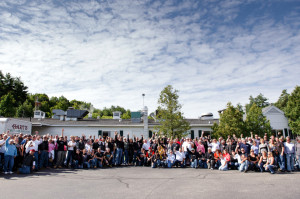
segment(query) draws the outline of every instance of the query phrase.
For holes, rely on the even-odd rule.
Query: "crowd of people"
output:
[[[40,136],[37,131],[34,135],[22,135],[24,134],[12,135],[8,132],[0,134],[0,168],[4,174],[12,174],[14,170],[22,174],[27,174],[45,168],[52,168],[89,169],[117,167],[123,165],[140,166],[156,168],[173,168],[182,167],[199,168],[225,171],[228,170],[237,170],[242,172],[246,172],[250,170],[260,172],[269,172],[273,175],[276,171],[285,172],[289,172],[299,170],[300,145],[300,137],[295,142],[291,142],[290,137],[276,136],[267,137],[267,135],[261,138],[258,135],[251,133],[251,137],[236,137],[234,134],[226,138],[212,139],[208,136],[203,136],[194,139],[188,138],[169,138],[155,134],[150,139],[144,139],[143,136],[137,137],[122,136],[115,131],[114,138],[108,137],[102,137],[96,138],[92,136],[86,137],[86,135],[65,137],[62,130],[61,136],[44,135]]]

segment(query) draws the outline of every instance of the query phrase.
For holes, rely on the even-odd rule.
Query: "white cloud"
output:
[[[217,110],[223,109],[228,101],[245,104],[251,94],[255,96],[261,92],[273,102],[276,101],[282,90],[286,88],[290,91],[299,83],[299,55],[300,48],[299,27],[299,14],[293,11],[280,22],[267,15],[249,15],[246,24],[234,22],[239,16],[241,1],[227,1],[219,4],[211,1],[201,4],[194,1],[184,1],[176,4],[172,1],[154,1],[153,3],[141,1],[100,1],[71,1],[59,2],[55,6],[50,0],[46,3],[31,1],[17,1],[20,5],[12,6],[14,2],[0,3],[0,31],[4,33],[0,35],[0,64],[2,72],[9,72],[16,76],[20,76],[32,93],[43,92],[51,96],[63,95],[70,99],[76,99],[90,102],[97,108],[113,105],[119,105],[136,111],[142,107],[142,93],[146,93],[145,104],[149,106],[150,111],[154,111],[160,91],[169,84],[180,90],[180,99],[186,117],[197,117],[203,112],[213,112],[217,117]]]

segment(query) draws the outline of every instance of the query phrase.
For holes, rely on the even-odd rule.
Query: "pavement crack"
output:
[[[123,182],[121,178],[116,178],[119,182],[126,185],[126,188],[129,188],[129,183]]]

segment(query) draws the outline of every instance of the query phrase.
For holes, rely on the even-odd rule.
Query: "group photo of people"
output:
[[[157,133],[150,138],[146,139],[142,136],[138,137],[134,136],[122,136],[117,132],[114,133],[114,137],[109,137],[81,136],[64,136],[63,129],[61,135],[45,135],[41,136],[35,131],[35,135],[11,134],[7,132],[0,135],[0,168],[4,175],[16,173],[27,174],[44,169],[87,169],[108,168],[124,166],[162,168],[184,168],[217,170],[221,171],[234,170],[238,172],[268,172],[272,174],[279,172],[290,172],[299,171],[300,143],[300,137],[292,141],[290,137],[276,136],[269,137],[265,134],[262,138],[252,132],[250,137],[236,137],[234,134],[226,138],[220,137],[216,139],[207,136],[203,136],[192,139],[187,137],[177,138],[168,138]]]

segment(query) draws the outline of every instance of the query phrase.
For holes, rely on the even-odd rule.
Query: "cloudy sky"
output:
[[[94,0],[90,1],[78,0],[0,0],[0,70],[5,73],[10,73],[14,76],[20,76],[31,93],[45,93],[51,96],[59,96],[63,95],[69,99],[75,99],[90,102],[97,108],[114,105],[119,105],[132,110],[139,110],[142,106],[142,93],[146,93],[145,102],[150,112],[155,110],[160,91],[168,84],[179,90],[180,100],[185,117],[194,118],[205,112],[211,112],[218,118],[217,110],[223,109],[227,102],[246,104],[250,95],[255,96],[262,92],[272,102],[277,100],[282,90],[287,88],[290,93],[300,80],[300,0],[293,0],[177,0]]]

